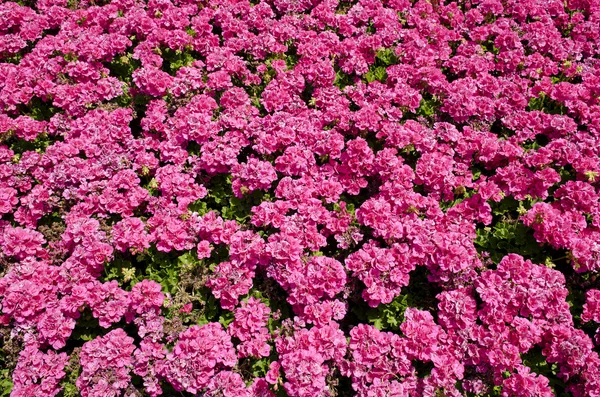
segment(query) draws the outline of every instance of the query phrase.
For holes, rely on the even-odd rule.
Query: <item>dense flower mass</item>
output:
[[[394,396],[599,397],[600,389],[600,1],[589,0],[0,0],[0,395],[85,397],[194,395],[240,397]]]

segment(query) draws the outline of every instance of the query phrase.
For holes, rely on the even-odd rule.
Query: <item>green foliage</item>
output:
[[[39,153],[43,153],[49,145],[50,146],[53,142],[53,140],[49,139],[45,133],[39,135],[35,140],[29,141],[22,139],[14,137],[7,139],[8,146],[15,154],[20,155],[28,151],[34,151]],[[2,139],[0,136],[0,143],[2,143]]]
[[[219,175],[210,179],[210,180],[206,185],[208,191],[208,195],[204,199],[211,210],[214,210],[220,213],[220,208],[226,204],[233,195],[231,184],[231,176],[227,175]]]
[[[369,83],[376,81],[383,83],[385,83],[387,76],[387,67],[391,65],[397,64],[399,60],[395,53],[394,49],[389,48],[385,48],[377,51],[374,64],[370,67],[368,72],[364,76],[365,80]]]
[[[132,73],[141,66],[139,60],[133,58],[131,53],[127,53],[116,57],[112,62],[105,64],[105,66],[109,69],[110,75],[116,77],[122,81],[130,83],[131,79]]]
[[[23,57],[23,55],[19,53],[15,54],[11,54],[13,55],[5,57],[2,62],[18,65],[19,64]]]
[[[366,314],[368,322],[378,329],[381,330],[398,330],[404,319],[404,311],[410,306],[409,301],[413,300],[407,295],[400,295],[394,299],[390,304],[380,305],[377,308],[368,310]]]
[[[516,217],[520,210],[523,214],[532,207],[533,203],[530,199],[524,202],[519,201],[510,196],[504,198],[499,202],[490,204],[492,207],[492,214],[497,217],[499,216],[504,217]],[[523,207],[524,211],[519,209]]]
[[[490,227],[477,228],[477,237],[475,240],[475,244],[478,249],[489,253],[493,262],[498,263],[507,253],[516,253],[529,258],[537,257],[542,253],[542,249],[533,236],[532,230],[520,222],[514,221],[505,221],[496,223]]]
[[[398,64],[399,60],[393,48],[383,48],[378,50],[376,56],[376,62],[383,66],[388,66]]]
[[[336,72],[336,76],[333,84],[341,90],[342,90],[342,92],[345,87],[350,86],[354,84],[354,78],[351,74],[346,73],[338,67],[334,65],[334,69]]]
[[[104,332],[104,328],[100,327],[98,319],[94,318],[90,309],[85,309],[77,320],[76,325],[74,329],[69,343],[77,346],[81,346],[84,343],[95,339],[98,335],[102,335]]]
[[[43,153],[47,147],[62,139],[58,136],[50,136],[45,133],[40,133],[32,142],[15,136],[13,131],[9,131],[0,135],[0,144],[6,143],[9,148],[19,155],[27,151],[35,151],[39,153]],[[45,102],[35,96],[25,105],[19,105],[19,109],[20,113],[28,116],[38,121],[49,121],[53,116],[59,112],[59,108],[53,107],[50,101]]]
[[[543,92],[541,92],[538,97],[531,98],[528,105],[527,110],[530,111],[538,110],[548,114],[558,114],[563,115],[567,113],[568,109],[561,103],[550,98]]]
[[[60,112],[60,110],[52,105],[49,97],[44,100],[33,96],[27,104],[18,104],[17,108],[20,115],[28,116],[37,121],[48,121],[56,114]],[[49,137],[44,134],[39,134],[37,140],[46,147],[55,142],[56,137]],[[13,137],[13,131],[9,131],[6,133],[0,133],[0,143],[6,142],[10,139],[18,139]]]
[[[502,386],[494,386],[490,389],[489,389],[483,394],[476,394],[469,392],[464,391],[462,386],[463,385],[459,383],[457,386],[458,390],[462,393],[463,396],[468,397],[500,397],[501,395],[502,390]]]
[[[116,253],[113,261],[105,265],[103,281],[113,280],[117,280],[123,288],[127,289],[144,279],[148,279],[153,280],[161,284],[164,292],[169,292],[173,294],[178,290],[181,274],[184,269],[188,269],[201,263],[195,256],[194,251],[188,251],[181,253],[174,252],[166,253],[158,251],[155,247],[151,247],[143,252],[136,255],[132,255],[128,253]]]
[[[61,394],[59,394],[59,397],[76,397],[80,396],[78,389],[75,383],[76,382],[68,382],[63,384],[63,389]]]
[[[437,97],[429,95],[425,95],[421,100],[420,105],[416,113],[419,116],[426,117],[428,118],[433,116],[438,110],[441,105]]]
[[[218,320],[222,324],[228,319],[224,317],[221,321],[221,314],[222,310],[219,303],[213,295],[209,295],[204,304],[203,310],[200,314],[197,321],[198,325],[204,325]]]
[[[256,360],[252,363],[251,370],[252,368],[252,373],[255,378],[264,377],[268,371],[271,360],[268,359],[270,358],[261,358],[263,359]]]
[[[372,20],[369,20],[366,30],[366,33],[369,34],[374,34],[376,33],[376,29]]]
[[[268,373],[269,367],[272,362],[277,360],[277,356],[274,352],[268,357],[264,357],[260,359],[252,357],[247,357],[240,359],[237,368],[246,382],[247,386],[249,386],[253,383],[254,379],[264,377]]]
[[[191,204],[190,209],[196,211],[200,214],[204,214],[210,211],[214,211],[226,220],[235,220],[240,223],[248,222],[252,214],[252,208],[264,201],[270,201],[273,197],[272,193],[258,190],[246,194],[240,198],[235,196],[231,187],[231,176],[220,175],[212,178],[206,185],[209,192],[206,197]]]
[[[457,205],[465,199],[471,197],[474,193],[474,191],[470,189],[468,190],[462,186],[455,188],[454,194],[455,196],[453,200],[447,201],[440,201],[440,208],[445,211],[449,210]]]
[[[352,311],[360,321],[370,323],[379,330],[394,331],[398,331],[400,326],[404,321],[404,313],[408,307],[412,307],[424,310],[434,311],[437,303],[436,296],[440,291],[427,282],[427,271],[425,267],[420,266],[410,273],[410,278],[409,285],[403,288],[401,294],[395,298],[388,304],[381,304],[376,308],[372,308],[361,305],[354,305]]]
[[[345,201],[341,200],[338,202],[334,202],[336,203],[326,205],[326,206],[329,210],[329,206],[332,206],[333,211],[338,212],[338,213],[342,212],[342,208],[341,203],[345,204],[345,211],[350,214],[354,216],[356,209],[355,205],[352,203],[346,203]]]
[[[598,275],[591,272],[581,273],[572,274],[567,277],[567,288],[569,293],[566,299],[570,307],[570,311],[576,328],[583,330],[591,339],[593,339],[600,324],[595,323],[594,321],[584,322],[582,321],[581,317],[586,300],[586,290],[600,287],[600,278]]]
[[[506,197],[497,203],[491,203],[494,219],[491,226],[477,226],[477,236],[474,242],[479,252],[488,252],[493,263],[498,263],[506,254],[515,253],[535,262],[545,264],[550,267],[554,267],[558,261],[564,261],[565,254],[550,247],[539,244],[533,235],[533,230],[518,220],[520,216],[526,213],[539,200],[529,199],[518,201],[511,197]]]
[[[129,90],[129,85],[128,85],[124,83],[123,86],[123,94],[118,97],[113,99],[111,102],[116,104],[118,107],[122,107],[124,108],[132,106],[133,102],[134,99]]]
[[[77,348],[70,356],[69,363],[65,369],[66,375],[61,384],[62,390],[58,396],[61,397],[79,397],[80,395],[79,391],[76,385],[77,378],[79,377],[80,372],[79,357],[79,353]]]
[[[187,34],[192,37],[196,37],[198,33],[195,31],[193,27],[190,26],[185,29]]]
[[[199,59],[199,55],[193,51],[189,50],[175,50],[168,48],[164,48],[166,49],[161,49],[162,55],[164,61],[163,66],[163,70],[174,76],[181,67],[189,66],[197,59]]]
[[[224,326],[225,328],[234,321],[235,317],[234,318],[234,313],[231,311],[222,311],[224,312],[220,314],[218,322]]]
[[[336,14],[341,15],[345,15],[352,7],[355,3],[354,1],[348,0],[340,0],[337,5],[336,10]]]
[[[13,386],[11,371],[7,368],[3,368],[5,369],[0,369],[0,397],[6,397],[10,396]]]
[[[379,81],[383,83],[387,79],[387,75],[386,68],[382,66],[375,66],[377,67],[370,68],[368,73],[365,74],[365,79],[366,79],[368,83],[370,83],[374,81]]]
[[[78,56],[76,54],[70,52],[62,54],[63,59],[68,62],[75,62],[78,60]]]
[[[303,91],[301,94],[301,97],[305,102],[308,106],[315,106],[316,102],[315,98],[313,98],[314,88],[312,84],[307,82]]]
[[[29,112],[29,116],[38,121],[48,121],[53,116],[59,112],[58,108],[54,107],[50,101],[45,102],[37,97],[33,97],[30,101],[28,105]]]
[[[414,367],[418,377],[420,378],[424,378],[430,375],[432,370],[433,370],[434,366],[433,362],[429,361],[425,361],[417,360],[416,359],[411,362]]]
[[[148,249],[138,261],[146,264],[143,278],[151,279],[159,283],[163,286],[163,290],[167,292],[174,293],[177,291],[179,283],[179,276],[183,265],[189,266],[193,260],[189,252],[180,255],[175,259],[171,253],[164,253],[154,249]]]
[[[190,211],[198,213],[200,216],[204,215],[210,211],[208,207],[208,206],[207,202],[202,199],[195,201],[188,205],[188,208]]]
[[[530,367],[532,371],[547,378],[549,380],[549,384],[553,391],[555,396],[560,397],[567,397],[571,395],[565,391],[566,385],[558,376],[559,369],[557,363],[548,363],[545,357],[542,353],[542,349],[537,346],[531,349],[526,353],[521,355],[524,365]]]
[[[127,282],[137,280],[135,273],[135,269],[132,263],[124,257],[122,257],[118,254],[116,254],[114,259],[110,262],[105,264],[103,281],[117,280],[122,288]],[[133,277],[130,276],[130,270],[133,269]],[[130,277],[126,277],[127,274]]]
[[[492,40],[488,40],[482,43],[481,44],[482,49],[483,48],[485,52],[489,52],[495,55],[496,55],[499,53],[499,49],[494,45],[494,41]]]
[[[279,312],[280,316],[277,320],[270,317],[267,324],[267,327],[271,333],[280,328],[282,319],[293,317],[293,311],[290,304],[286,301],[286,294],[282,287],[277,282],[272,279],[267,277],[263,271],[259,271],[254,280],[254,285],[249,294],[249,296],[259,299],[270,308],[272,313]]]
[[[253,207],[258,205],[263,201],[269,201],[269,194],[262,191],[255,191],[246,195],[242,198],[238,198],[232,195],[229,199],[229,206],[222,207],[221,214],[224,219],[231,220],[235,220],[241,223],[249,221],[252,215],[251,211]]]
[[[490,127],[490,132],[491,132],[495,134],[501,139],[506,139],[512,136],[514,136],[515,132],[505,126],[504,125],[501,120],[495,120]]]
[[[295,44],[289,40],[286,44],[288,47],[287,52],[286,50],[285,57],[286,65],[288,69],[289,70],[293,69],[300,59],[300,57],[297,53],[297,48]]]

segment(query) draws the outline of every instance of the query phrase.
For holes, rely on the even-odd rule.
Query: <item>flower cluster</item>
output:
[[[65,375],[64,370],[68,360],[67,353],[57,353],[53,351],[46,353],[39,350],[39,348],[33,345],[29,345],[22,350],[19,356],[19,361],[16,367],[13,375],[14,385],[11,395],[22,397],[37,395],[44,395],[52,397],[56,396],[60,391],[59,383]]]
[[[166,355],[160,373],[176,390],[197,393],[203,390],[214,380],[214,376],[219,373],[221,368],[231,368],[236,364],[237,360],[234,348],[230,338],[220,324],[211,323],[203,326],[192,326],[180,335],[172,351]]]
[[[121,328],[110,332],[103,337],[98,338],[84,344],[81,351],[80,362],[82,370],[81,374],[77,381],[77,385],[83,397],[116,396],[121,395],[129,386],[131,381],[132,355],[135,349],[133,338],[129,337]]]
[[[268,357],[271,349],[268,343],[270,338],[269,331],[266,327],[269,318],[270,310],[266,305],[255,298],[249,298],[249,300],[243,303],[234,311],[235,319],[229,326],[227,330],[230,335],[240,340],[240,344],[237,347],[239,357],[253,356],[256,357]]]

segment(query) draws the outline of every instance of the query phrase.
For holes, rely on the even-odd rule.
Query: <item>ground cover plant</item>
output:
[[[0,2],[0,396],[54,397],[161,396],[292,397],[379,396],[600,396],[600,60],[600,2],[593,0],[260,0],[23,0]]]

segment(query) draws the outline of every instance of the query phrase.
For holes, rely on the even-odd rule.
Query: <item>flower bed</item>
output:
[[[593,0],[322,0],[115,0],[25,0],[0,4],[0,396],[48,397],[165,396],[360,396],[600,396],[600,3]]]

